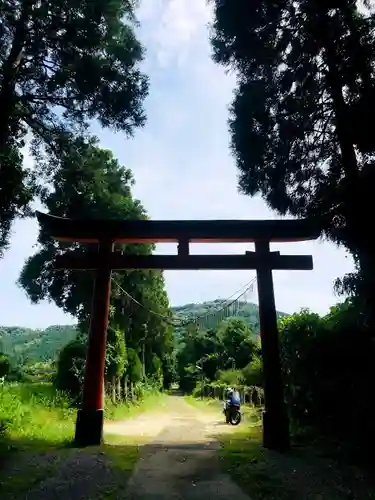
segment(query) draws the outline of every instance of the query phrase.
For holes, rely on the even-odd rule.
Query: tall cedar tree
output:
[[[133,179],[130,171],[120,165],[111,152],[98,147],[95,139],[86,140],[77,138],[74,147],[62,156],[58,165],[53,164],[54,174],[51,178],[50,185],[41,195],[42,201],[50,213],[64,217],[77,217],[89,219],[145,219],[147,215],[141,203],[132,197],[131,190]],[[138,270],[129,270],[122,273],[114,273],[114,281],[148,308],[142,308],[124,300],[124,294],[114,282],[112,289],[111,303],[110,328],[122,331],[126,338],[126,347],[139,349],[144,337],[143,326],[147,326],[148,335],[145,340],[147,361],[150,366],[152,356],[170,357],[173,347],[172,331],[162,319],[148,313],[148,309],[156,311],[163,315],[169,315],[169,303],[165,288],[163,276],[160,271]],[[26,261],[18,281],[34,304],[45,299],[52,301],[66,312],[76,317],[82,330],[87,332],[91,308],[94,275],[88,272],[80,273],[72,271],[54,271],[53,262],[56,255],[75,249],[83,253],[90,245],[83,246],[55,241],[40,230],[38,241],[40,249]],[[127,253],[150,254],[153,246],[146,244],[117,245],[117,249]]]
[[[375,106],[374,62],[375,58],[375,17],[367,11],[359,11],[356,1],[350,0],[214,0],[214,20],[211,38],[215,61],[237,72],[238,82],[230,112],[230,126],[232,149],[237,162],[240,188],[245,194],[254,195],[260,193],[271,208],[283,215],[320,218],[322,228],[331,239],[346,246],[353,255],[359,270],[355,283],[356,291],[363,293],[368,300],[375,296],[375,256],[365,219],[372,220],[375,214],[372,198],[375,181],[374,159],[375,151],[375,137],[369,125]],[[343,285],[355,286],[349,278]],[[373,299],[368,310],[375,309]]]
[[[135,127],[142,126],[145,119],[142,106],[148,87],[147,79],[139,70],[138,65],[143,56],[143,50],[134,33],[134,0],[0,0],[0,244],[0,248],[6,246],[11,223],[15,216],[23,214],[35,192],[35,177],[23,166],[21,149],[27,132],[33,138],[32,149],[38,160],[41,150],[48,154],[53,151],[57,154],[64,145],[64,136],[78,127],[85,127],[89,119],[97,119],[102,126],[124,131],[127,135],[131,135]]]

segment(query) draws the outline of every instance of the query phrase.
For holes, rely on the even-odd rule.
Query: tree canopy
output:
[[[169,304],[162,273],[158,271],[142,270],[129,270],[122,272],[113,273],[106,367],[107,377],[118,379],[126,375],[130,348],[142,359],[144,373],[151,376],[160,368],[154,357],[163,360],[163,374],[170,378],[172,369],[171,361],[174,345],[173,331],[163,318],[169,314]],[[77,137],[74,150],[68,150],[60,157],[59,164],[51,166],[50,184],[40,193],[42,201],[50,213],[60,216],[93,219],[143,219],[148,216],[141,203],[131,195],[133,180],[131,172],[119,164],[110,151],[99,148],[95,138]],[[55,256],[74,249],[84,252],[91,248],[87,245],[55,241],[41,229],[38,238],[39,250],[27,260],[18,281],[34,303],[47,299],[77,318],[81,336],[79,342],[86,344],[91,309],[94,274],[87,272],[81,273],[68,270],[55,272],[53,265]],[[150,244],[120,244],[116,248],[124,253],[149,254],[153,248]],[[77,357],[77,362],[82,372],[83,366]],[[135,300],[129,300],[126,294],[130,294]],[[65,360],[62,366],[68,366]]]
[[[375,266],[369,233],[361,219],[375,215],[371,195],[374,184],[374,164],[375,142],[368,126],[375,100],[374,70],[375,44],[374,30],[375,16],[367,12],[360,11],[356,2],[352,0],[313,1],[309,0],[257,1],[215,0],[212,39],[214,59],[219,63],[236,71],[238,82],[230,112],[230,128],[232,149],[239,169],[239,183],[242,191],[250,195],[261,194],[271,208],[282,214],[319,219],[326,234],[349,249],[358,263],[363,279],[367,284],[367,297],[373,295]]]
[[[44,166],[43,155],[59,155],[67,146],[71,133],[83,130],[92,119],[97,119],[102,126],[124,131],[128,135],[132,135],[134,128],[142,126],[145,120],[142,103],[147,93],[148,86],[147,77],[140,72],[139,63],[143,57],[143,49],[134,32],[135,19],[134,10],[136,2],[132,0],[82,0],[58,0],[38,2],[34,0],[0,0],[0,107],[2,111],[0,119],[0,195],[1,203],[0,234],[2,247],[6,244],[11,221],[18,213],[22,213],[35,193],[35,182],[43,173],[43,168],[37,168],[37,176],[31,176],[28,170],[22,166],[22,149],[27,133],[31,138],[31,150],[37,162]]]
[[[219,379],[226,383],[230,380],[244,380],[241,370],[245,368],[252,360],[259,356],[259,339],[241,318],[230,318],[220,323],[217,329],[201,330],[191,327],[184,330],[183,334],[179,339],[179,348],[177,356],[177,368],[181,387],[185,390],[191,390],[202,377],[210,382]],[[228,369],[232,373],[227,373]]]

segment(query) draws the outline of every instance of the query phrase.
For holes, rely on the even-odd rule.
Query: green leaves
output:
[[[190,392],[201,377],[210,381],[219,380],[230,385],[242,384],[244,377],[242,369],[259,355],[259,342],[244,320],[237,318],[230,318],[220,324],[217,330],[201,331],[192,332],[187,330],[180,341],[180,349],[177,356],[177,364],[181,388]]]
[[[280,321],[280,336],[281,358],[284,376],[286,398],[294,426],[300,429],[307,427],[315,431],[338,439],[343,443],[349,443],[361,446],[361,452],[369,446],[373,446],[375,436],[374,427],[374,413],[371,396],[375,381],[374,361],[375,352],[374,343],[371,337],[372,332],[364,324],[361,312],[357,305],[349,300],[332,308],[327,316],[321,317],[307,310],[302,311]]]
[[[106,375],[109,377],[115,377],[122,378],[128,365],[128,360],[127,353],[124,336],[124,333],[120,330],[110,327],[108,331],[107,338],[106,361]]]
[[[0,250],[6,246],[11,224],[15,217],[27,213],[27,207],[44,181],[45,168],[50,163],[59,162],[69,148],[69,136],[87,128],[91,120],[98,120],[102,126],[122,131],[130,137],[136,128],[144,125],[143,101],[148,92],[148,79],[138,68],[143,56],[143,49],[135,35],[134,2],[126,0],[94,1],[62,0],[38,2],[0,0],[0,107],[2,111],[0,125]],[[39,175],[37,179],[31,179],[27,170],[22,167],[21,147],[28,131],[31,138],[31,147]],[[77,167],[76,179],[81,172]]]
[[[123,219],[145,217],[145,212],[141,204],[133,200],[131,193],[132,176],[129,170],[121,166],[109,151],[98,148],[94,138],[87,141],[78,137],[56,165],[51,159],[49,180],[51,189],[43,193],[42,200],[49,212],[59,216],[68,217]],[[41,249],[28,259],[21,273],[19,282],[34,303],[44,299],[52,300],[59,306],[82,322],[87,318],[91,309],[91,301],[93,286],[93,275],[89,273],[80,273],[69,271],[56,272],[53,268],[53,259],[58,254],[77,247],[76,244],[56,242],[40,231],[39,238]]]
[[[243,192],[252,195],[260,193],[271,207],[281,214],[290,214],[300,216],[321,216],[332,210],[338,210],[338,204],[346,200],[337,198],[339,188],[346,174],[346,160],[341,157],[342,142],[337,134],[337,120],[343,120],[346,128],[362,130],[365,116],[349,119],[349,105],[345,111],[347,117],[339,116],[333,93],[343,92],[346,104],[356,103],[366,94],[365,102],[369,108],[375,91],[370,81],[373,77],[374,41],[371,18],[366,18],[357,11],[354,3],[348,0],[340,2],[340,9],[333,9],[328,16],[328,4],[313,7],[308,0],[275,2],[271,0],[265,2],[240,0],[236,2],[218,0],[214,2],[215,14],[211,39],[216,62],[237,70],[238,83],[230,113],[230,127],[232,148],[240,174],[239,183]],[[332,85],[333,71],[337,72],[334,91]],[[352,134],[353,145],[357,141]]]
[[[9,356],[6,355],[0,352],[0,378],[7,376],[10,373],[11,367]]]
[[[362,222],[364,218],[374,218],[375,212],[373,201],[375,146],[375,140],[368,127],[375,104],[375,58],[374,13],[359,11],[357,2],[346,0],[327,2],[313,2],[309,0],[260,1],[256,0],[213,0],[215,14],[211,38],[215,61],[237,72],[237,83],[230,112],[229,124],[232,150],[239,172],[239,186],[243,193],[252,196],[260,194],[270,208],[279,214],[316,219],[327,237],[348,249],[358,265],[358,273],[349,275],[336,285],[340,290],[360,296],[367,310],[369,320],[375,326],[375,279],[375,265],[372,240]]]
[[[132,270],[115,274],[112,287],[106,365],[107,377],[121,378],[130,366],[129,350],[138,366],[140,352],[144,345],[146,375],[158,374],[158,380],[162,380],[160,369],[171,378],[173,371],[173,358],[174,340],[172,328],[162,319],[169,314],[169,304],[162,273],[158,271]],[[145,219],[147,215],[141,203],[132,197],[131,190],[133,179],[131,172],[119,164],[110,151],[99,148],[95,138],[78,137],[71,141],[70,146],[55,164],[50,157],[45,164],[50,188],[42,192],[42,200],[50,213],[64,217],[95,219]],[[54,257],[74,248],[84,253],[90,246],[55,241],[41,231],[38,240],[41,248],[26,261],[18,281],[34,303],[44,299],[52,301],[59,307],[77,318],[81,332],[87,333],[91,310],[94,274],[89,272],[57,271],[53,268]],[[153,245],[146,244],[117,245],[125,253],[150,254]],[[123,290],[130,294],[145,307],[124,305],[125,296]],[[156,358],[165,362],[155,367]],[[160,315],[150,314],[150,309]]]

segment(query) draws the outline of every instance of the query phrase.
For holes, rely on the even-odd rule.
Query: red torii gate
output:
[[[220,270],[253,269],[257,271],[261,341],[264,371],[265,410],[263,414],[263,445],[269,449],[284,450],[289,448],[289,423],[284,401],[275,303],[272,270],[313,270],[312,256],[302,255],[284,255],[270,251],[270,242],[293,242],[316,239],[321,234],[316,224],[306,220],[252,220],[162,221],[138,220],[77,220],[57,217],[37,212],[38,222],[51,237],[61,241],[98,244],[98,251],[85,252],[73,251],[56,257],[55,267],[59,269],[92,270],[96,271],[85,373],[82,406],[77,415],[75,442],[82,446],[101,444],[103,435],[104,397],[104,377],[105,357],[112,270],[135,269],[159,269],[178,270],[215,269]],[[229,242],[233,243],[246,242],[255,243],[255,252],[247,252],[243,255],[189,255],[189,243],[206,243]],[[172,242],[178,244],[178,255],[126,255],[114,250],[114,243],[151,243]]]

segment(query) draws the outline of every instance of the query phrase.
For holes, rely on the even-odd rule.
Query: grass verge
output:
[[[317,499],[344,500],[351,498],[375,499],[374,482],[360,470],[352,467],[342,466],[334,460],[322,458],[319,449],[312,447],[294,445],[288,453],[278,453],[262,448],[262,431],[261,422],[251,425],[242,425],[235,429],[233,433],[218,435],[217,439],[221,442],[220,456],[222,467],[242,488],[252,500],[313,500]]]
[[[230,428],[231,432],[215,435],[221,445],[219,456],[222,468],[232,477],[253,500],[289,500],[294,498],[291,491],[283,483],[277,473],[268,471],[267,452],[262,446],[261,415],[261,409],[248,406],[242,406],[243,420],[241,426]],[[219,400],[209,399],[197,399],[191,396],[185,396],[186,402],[203,411],[218,411],[222,408]]]
[[[53,388],[51,384],[43,383],[34,384],[28,383],[6,384],[0,387],[0,453],[9,450],[34,448],[32,449],[44,449],[68,444],[74,432],[74,422],[76,411],[70,407],[70,401],[67,396]]]
[[[46,492],[53,491],[58,484],[64,487],[65,477],[70,475],[69,471],[73,471],[74,465],[82,462],[83,457],[86,457],[83,475],[89,477],[89,482],[94,484],[99,478],[104,484],[99,483],[95,485],[95,499],[117,499],[122,498],[129,478],[138,459],[142,445],[147,443],[145,438],[129,437],[111,435],[104,445],[81,449],[71,448],[56,450],[51,450],[42,453],[38,451],[21,455],[21,459],[6,468],[0,475],[0,495],[2,500],[19,498],[45,481],[57,476],[63,470],[63,481],[57,478],[55,484],[48,483],[44,485]],[[107,465],[106,474],[103,478],[103,472],[100,465],[104,460]]]
[[[0,445],[3,449],[8,446],[23,449],[43,447],[42,449],[70,444],[74,433],[74,429],[77,409],[71,407],[71,402],[65,394],[54,389],[50,383],[19,383],[0,386]],[[105,418],[111,420],[118,420],[131,418],[139,414],[157,409],[162,410],[165,406],[166,396],[161,393],[154,392],[145,395],[144,399],[130,404],[124,404],[118,405],[108,404],[105,410]]]
[[[290,500],[295,498],[294,494],[278,474],[276,470],[270,470],[267,458],[267,450],[262,448],[261,437],[261,424],[249,426],[240,426],[231,434],[217,436],[221,444],[220,455],[221,463],[224,470],[232,476],[232,477],[253,500]]]
[[[118,420],[130,418],[146,412],[157,410],[162,412],[166,406],[166,396],[164,393],[156,392],[150,392],[144,396],[144,397],[141,401],[137,401],[127,404],[114,405],[111,403],[107,404],[105,412],[105,418],[109,420]]]
[[[23,451],[45,451],[66,448],[71,445],[74,433],[77,408],[72,408],[69,398],[63,393],[55,390],[50,383],[17,383],[0,386],[0,468],[7,458],[10,452]],[[105,411],[105,419],[118,420],[131,418],[141,413],[156,409],[161,410],[165,405],[166,397],[160,393],[154,392],[146,395],[142,401],[129,404],[113,405],[108,405]]]
[[[14,498],[36,487],[47,478],[53,477],[70,459],[78,458],[81,454],[94,455],[108,462],[109,469],[116,479],[105,491],[99,491],[95,498],[120,498],[130,474],[139,456],[140,447],[147,442],[147,438],[107,435],[103,446],[78,449],[72,447],[76,414],[76,409],[71,407],[69,397],[55,390],[51,384],[43,383],[23,383],[21,384],[7,384],[0,387],[0,497],[6,499]],[[165,408],[166,397],[162,394],[154,392],[146,395],[142,401],[126,405],[108,405],[105,416],[107,419],[118,420],[134,417],[140,413]],[[10,460],[10,452],[23,452],[16,454],[16,460]]]

